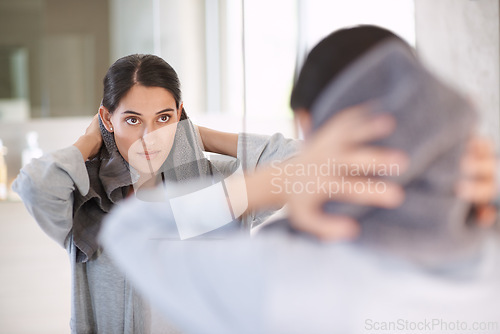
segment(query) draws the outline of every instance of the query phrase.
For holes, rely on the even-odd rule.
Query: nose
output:
[[[155,143],[156,142],[157,132],[155,132],[155,127],[150,125],[145,127],[144,132],[142,138],[143,142],[148,146],[153,146]]]

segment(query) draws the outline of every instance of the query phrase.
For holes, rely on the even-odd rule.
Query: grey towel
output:
[[[127,194],[130,186],[134,184],[144,184],[139,178],[138,173],[123,159],[118,150],[113,135],[106,130],[100,120],[100,127],[104,145],[96,157],[86,162],[86,166],[90,182],[90,190],[86,195],[82,195],[77,189],[74,193],[73,222],[73,241],[78,251],[77,262],[86,262],[94,256],[99,248],[97,238],[103,217],[112,209],[113,205],[124,198]],[[156,185],[163,181],[182,182],[195,178],[202,178],[210,182],[218,182],[222,177],[215,167],[205,158],[198,144],[197,136],[193,125],[189,119],[178,122],[173,146],[167,158],[159,170],[153,175],[148,176],[147,186]]]
[[[400,255],[430,266],[440,265],[470,255],[480,237],[479,232],[465,222],[471,206],[455,197],[455,188],[459,175],[459,166],[466,142],[474,125],[476,116],[470,105],[463,97],[431,75],[399,41],[391,41],[380,44],[358,59],[329,84],[312,107],[313,127],[318,128],[329,118],[344,108],[368,101],[376,101],[378,106],[375,113],[384,112],[392,114],[396,118],[397,126],[394,134],[373,144],[404,150],[410,156],[410,168],[404,174],[388,176],[404,187],[406,198],[402,206],[392,210],[334,202],[327,203],[324,208],[328,212],[351,216],[361,224],[361,234],[356,243]]]

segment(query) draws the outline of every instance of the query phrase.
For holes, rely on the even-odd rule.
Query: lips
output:
[[[143,151],[138,153],[139,156],[147,160],[152,160],[156,158],[160,152],[161,151],[157,150],[155,151]]]

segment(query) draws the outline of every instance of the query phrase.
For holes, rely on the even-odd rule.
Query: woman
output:
[[[177,122],[188,119],[181,98],[180,84],[176,73],[170,65],[160,58],[152,55],[132,55],[117,60],[110,68],[105,76],[102,106],[85,133],[72,146],[46,155],[23,168],[13,186],[14,190],[19,193],[29,211],[47,234],[69,252],[72,274],[72,311],[71,328],[73,333],[158,333],[174,331],[169,326],[152,317],[149,308],[132,289],[126,276],[116,269],[96,240],[102,220],[115,204],[133,193],[133,186],[136,174],[144,176],[140,166],[144,162],[149,165],[159,159],[160,167],[171,149],[160,152],[152,150],[154,133],[163,132],[163,137],[170,132],[177,138],[182,133],[181,140],[189,141],[188,146],[177,140],[172,151],[181,146],[183,155],[190,153],[193,157],[200,158],[198,143],[191,140],[196,136],[190,124],[175,132]],[[251,147],[245,168],[252,169],[259,163],[275,159],[282,159],[295,152],[297,143],[277,135],[271,137],[244,135],[225,134],[202,128],[201,133],[205,147],[214,152],[240,157],[243,139]],[[184,168],[177,168],[172,178],[177,181],[193,176]],[[224,175],[232,171],[234,163],[220,163],[216,167]],[[136,150],[137,142],[145,144],[142,150]],[[260,219],[252,216],[249,220]]]

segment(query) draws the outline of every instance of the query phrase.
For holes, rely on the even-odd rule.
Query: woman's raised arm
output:
[[[238,140],[238,134],[219,131],[211,129],[205,127],[197,126],[205,151],[215,153],[236,157],[237,156]]]
[[[33,216],[44,232],[62,246],[66,247],[69,235],[72,228],[73,216],[73,193],[77,188],[83,195],[89,191],[89,179],[85,164],[86,159],[97,153],[101,144],[92,134],[98,126],[98,120],[95,116],[94,119],[84,135],[72,146],[50,153],[46,154],[39,159],[35,159],[29,164],[22,168],[13,185],[13,190],[19,194],[29,212]]]

